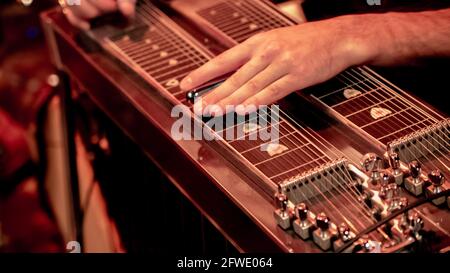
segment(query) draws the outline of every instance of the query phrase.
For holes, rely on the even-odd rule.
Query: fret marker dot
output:
[[[153,45],[152,48],[154,50],[158,50],[159,48],[159,46],[157,45]]]
[[[145,39],[145,43],[148,44],[152,43],[151,42],[151,40],[149,39]]]
[[[168,56],[168,53],[165,51],[161,51],[160,53],[160,57],[162,57],[163,58]]]
[[[150,32],[154,32],[156,29],[156,27],[154,26],[150,26],[149,30]]]
[[[375,107],[371,109],[370,112],[371,117],[376,120],[387,116],[391,114],[392,112],[389,110],[385,108],[379,107]]]
[[[238,12],[234,12],[233,15],[234,19],[235,18],[239,17],[239,13]]]
[[[211,10],[210,13],[210,15],[216,15],[217,14],[216,10]]]
[[[241,18],[240,22],[243,23],[249,22],[248,21],[248,19],[244,17],[242,18]]]
[[[122,39],[122,41],[129,41],[130,39],[131,38],[127,35],[125,35]]]
[[[166,82],[165,86],[168,87],[175,87],[179,85],[179,81],[176,79],[172,79],[170,80],[167,82]]]
[[[350,99],[351,98],[356,97],[362,94],[362,92],[354,89],[345,89],[343,92],[343,94],[346,99]]]
[[[249,25],[249,29],[252,30],[254,30],[258,28],[259,27],[255,24],[253,23]]]
[[[285,146],[281,144],[273,143],[266,143],[261,145],[261,150],[266,152],[272,157],[276,155],[278,155],[288,150],[289,149]]]
[[[174,59],[170,59],[169,61],[169,65],[172,65],[170,66],[178,64],[178,60]]]

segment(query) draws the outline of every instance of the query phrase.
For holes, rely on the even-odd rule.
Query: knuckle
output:
[[[294,58],[293,54],[289,52],[285,52],[281,57],[281,62],[284,64],[288,64],[292,63],[292,62]]]
[[[239,75],[237,74],[235,74],[231,76],[228,80],[229,86],[230,86],[235,89],[239,87],[240,85]]]
[[[275,95],[279,93],[280,92],[280,88],[279,87],[275,85],[270,85],[272,86],[267,87],[267,92],[271,95]]]
[[[256,93],[258,91],[259,85],[256,80],[250,80],[246,85],[246,90],[251,93]]]
[[[259,57],[262,60],[271,60],[281,52],[281,46],[278,41],[271,41],[264,45],[260,54]]]

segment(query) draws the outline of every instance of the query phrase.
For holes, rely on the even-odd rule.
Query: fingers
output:
[[[118,7],[121,13],[126,16],[129,17],[133,17],[135,13],[135,8],[136,0],[117,0]]]
[[[215,104],[229,96],[247,82],[260,72],[265,69],[268,64],[267,62],[261,62],[259,59],[255,58],[245,64],[239,69],[222,84],[218,87],[212,92],[205,96],[202,100],[202,105],[194,105],[194,107],[201,107],[205,106],[209,104]]]
[[[297,89],[294,85],[294,81],[290,75],[281,78],[272,83],[266,87],[258,93],[245,100],[242,104],[245,108],[250,105],[254,105],[257,107],[261,105],[268,105],[282,98],[287,95],[291,92]],[[246,114],[244,113],[237,113],[240,114]]]
[[[233,105],[235,106],[241,104],[249,98],[255,96],[267,87],[281,78],[288,74],[286,71],[278,66],[274,64],[270,65],[261,72],[247,82],[230,95],[225,97],[217,102],[211,102],[216,104],[216,105],[224,110],[226,105]],[[268,104],[272,102],[272,97],[270,97],[263,102]],[[206,100],[208,103],[209,101],[207,98]]]
[[[244,64],[250,59],[251,51],[249,47],[245,44],[240,44],[233,48],[224,52],[199,68],[190,73],[187,77],[182,80],[180,85],[182,89],[186,91],[196,87],[208,81],[235,70]]]

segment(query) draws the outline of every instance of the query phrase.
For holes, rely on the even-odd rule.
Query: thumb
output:
[[[133,17],[135,13],[135,8],[136,0],[117,0],[118,6],[119,9],[122,14],[128,17]]]

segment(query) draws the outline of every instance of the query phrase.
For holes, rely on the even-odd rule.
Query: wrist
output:
[[[339,46],[342,58],[346,60],[346,65],[347,67],[374,63],[383,51],[384,44],[382,42],[386,40],[383,36],[383,23],[382,15],[376,14],[368,14],[366,15],[350,15],[338,17],[336,18],[341,26],[340,40],[341,42]]]

